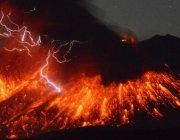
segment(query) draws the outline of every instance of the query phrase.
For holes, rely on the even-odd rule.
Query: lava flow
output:
[[[132,119],[135,114],[141,111],[146,111],[146,113],[156,118],[161,118],[163,115],[160,110],[161,106],[169,105],[175,108],[180,107],[179,92],[180,94],[180,81],[174,78],[170,74],[164,73],[157,73],[153,71],[146,72],[140,78],[121,83],[112,83],[108,86],[105,87],[101,82],[101,76],[97,75],[93,77],[88,77],[82,74],[81,78],[72,80],[66,84],[61,82],[61,78],[56,76],[59,70],[57,66],[67,62],[66,56],[71,50],[74,43],[78,43],[78,41],[74,41],[55,47],[49,46],[44,47],[41,43],[41,37],[34,37],[25,25],[21,28],[10,19],[10,14],[5,15],[2,11],[1,13],[0,27],[1,29],[1,36],[0,75],[0,138],[11,138],[28,137],[39,134],[52,131],[73,128],[88,126],[109,125],[120,126],[124,124],[132,122]],[[68,48],[61,61],[57,58],[62,46],[66,46]],[[5,20],[9,22],[7,26]]]

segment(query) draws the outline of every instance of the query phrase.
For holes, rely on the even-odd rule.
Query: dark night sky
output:
[[[115,30],[118,32],[118,28],[126,28],[134,32],[137,36],[140,41],[146,39],[147,39],[157,34],[159,35],[163,35],[170,34],[174,36],[180,37],[180,26],[179,28],[180,20],[180,1],[178,0],[94,0],[90,2],[90,3],[96,7],[99,11],[98,13],[95,9],[91,10],[91,11],[94,15],[100,19],[110,27],[116,26]]]

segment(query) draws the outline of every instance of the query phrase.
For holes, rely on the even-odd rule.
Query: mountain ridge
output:
[[[164,71],[165,69],[172,72],[170,73],[177,77],[179,75],[180,69],[180,61],[179,63],[180,57],[180,38],[168,34],[164,36],[156,35],[149,39],[141,42],[139,42],[139,46],[140,52],[145,60],[147,60],[146,62],[151,68],[159,71],[163,70]],[[157,68],[160,67],[159,69]]]

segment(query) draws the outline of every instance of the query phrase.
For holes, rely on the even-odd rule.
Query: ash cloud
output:
[[[89,41],[87,43],[83,43],[79,45],[76,43],[68,57],[71,61],[62,65],[60,77],[64,77],[65,81],[67,81],[74,75],[79,75],[83,73],[88,76],[92,76],[98,74],[102,76],[103,83],[106,85],[110,84],[112,82],[122,82],[131,79],[137,78],[143,74],[143,73],[151,68],[150,63],[153,62],[146,61],[147,59],[144,53],[148,53],[145,51],[140,51],[138,45],[137,39],[135,35],[132,31],[125,29],[121,29],[121,34],[119,35],[104,25],[96,18],[86,9],[81,5],[85,5],[85,7],[91,7],[91,9],[96,9],[98,12],[98,9],[81,0],[76,0],[72,1],[68,0],[64,1],[60,0],[42,1],[33,0],[29,1],[24,1],[12,0],[11,3],[12,3],[25,11],[28,11],[35,8],[36,10],[27,14],[28,18],[29,18],[31,23],[37,23],[37,21],[41,21],[41,24],[35,25],[41,35],[47,35],[51,38],[56,39],[63,41],[76,40],[83,42]],[[125,39],[127,41],[121,41]],[[62,52],[67,50],[62,50]]]

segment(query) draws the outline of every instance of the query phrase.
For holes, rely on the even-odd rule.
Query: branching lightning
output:
[[[54,50],[55,46],[52,48],[52,57],[59,63],[69,62],[71,60],[67,60],[66,57],[70,52],[75,42],[76,43],[82,43],[82,42],[75,40],[71,40],[73,41],[67,42],[63,44],[60,43],[60,45],[56,51]],[[59,61],[57,58],[56,56],[55,58],[55,54],[57,54],[60,50],[61,47],[69,45],[69,47],[65,54],[63,56],[63,61]],[[51,43],[57,42],[58,41],[59,43],[59,40],[53,40]],[[86,43],[85,41],[84,43]]]
[[[0,33],[1,36],[6,37],[13,37],[18,36],[17,40],[25,49],[26,50],[27,50],[29,56],[32,56],[30,52],[31,52],[28,47],[40,46],[41,42],[41,40],[40,36],[39,36],[37,41],[35,42],[30,32],[31,31],[28,31],[26,26],[24,26],[21,28],[15,23],[10,19],[11,11],[6,15],[8,16],[6,16],[8,20],[12,25],[16,26],[17,29],[12,29],[8,27],[4,24],[3,25],[3,20],[5,17],[4,13],[1,10],[2,17],[1,15],[0,24],[3,28],[4,27],[7,32]],[[12,50],[6,48],[7,51],[12,51],[16,50],[18,51],[22,51],[22,49],[19,50],[19,48],[15,48],[11,49]],[[25,39],[26,37],[30,40],[31,41],[29,41]]]
[[[15,23],[10,19],[11,11],[6,15],[7,18],[9,22],[17,28],[18,29],[12,29],[7,26],[4,23],[3,25],[3,20],[5,17],[4,13],[1,10],[2,17],[1,15],[0,21],[0,25],[5,28],[6,32],[0,33],[0,36],[2,36],[6,38],[11,37],[17,37],[17,41],[24,47],[24,49],[20,48],[13,48],[9,49],[5,47],[4,48],[5,50],[11,52],[16,51],[20,52],[27,51],[29,56],[31,56],[32,58],[31,49],[33,47],[42,45],[41,44],[41,37],[39,36],[37,41],[34,41],[34,40],[30,31],[28,31],[26,26],[24,26],[21,28]],[[47,83],[51,85],[59,92],[61,92],[61,89],[54,83],[50,80],[49,79],[46,75],[43,74],[43,70],[49,65],[49,59],[51,56],[59,63],[69,62],[71,60],[67,60],[66,57],[70,52],[72,48],[74,43],[78,43],[79,41],[74,40],[67,43],[61,44],[60,45],[56,51],[54,50],[55,46],[51,49],[48,52],[48,56],[47,56],[45,65],[42,66],[40,70],[40,74],[42,78],[44,78],[47,82]],[[63,60],[61,61],[55,56],[60,50],[61,46],[62,48],[64,46],[69,46],[68,50],[66,52],[63,57]],[[54,40],[50,43],[53,43],[60,40]]]
[[[46,81],[50,84],[56,89],[57,89],[58,92],[61,92],[61,89],[58,87],[52,82],[48,79],[48,77],[43,74],[43,69],[44,71],[45,67],[47,67],[49,63],[49,61],[48,61],[51,55],[49,50],[48,55],[46,59],[46,63],[40,70],[40,74],[45,80],[46,78]]]
[[[46,45],[48,47],[43,50],[42,54],[37,60],[35,56],[39,55],[39,50],[37,53],[33,50],[38,50],[43,44],[41,41],[41,35],[34,39],[34,37],[27,27],[18,25],[10,17],[11,11],[6,15],[1,10],[0,17],[0,36],[7,39],[3,45],[5,46],[3,54],[0,58],[2,65],[0,65],[0,93],[0,125],[0,139],[24,138],[39,134],[57,130],[61,130],[89,126],[94,126],[109,125],[120,126],[128,123],[132,123],[134,115],[141,111],[145,111],[149,115],[158,119],[164,117],[162,107],[166,106],[170,106],[174,109],[180,109],[180,80],[176,79],[170,74],[161,72],[157,73],[153,71],[148,71],[144,73],[139,77],[135,79],[129,79],[125,82],[113,83],[107,86],[103,86],[101,75],[97,75],[90,77],[83,75],[77,78],[75,75],[76,73],[72,71],[74,75],[72,75],[73,80],[69,80],[68,83],[63,83],[63,86],[51,79],[48,71],[52,66],[51,62],[55,62],[57,65],[71,61],[69,54],[72,50],[74,43],[78,44],[87,42],[81,42],[74,40],[67,42],[63,42],[54,39]],[[121,41],[127,42],[134,43],[130,38],[125,38]],[[23,67],[24,60],[32,60],[27,63],[27,67]],[[27,70],[36,66],[31,73]],[[18,55],[12,55],[14,59],[10,59],[13,52]],[[10,63],[6,64],[6,59],[10,61]],[[49,85],[46,87],[44,86],[44,82]],[[56,94],[62,91],[63,88],[63,94]],[[169,66],[166,64],[164,65],[170,70]],[[14,46],[14,40],[18,45]],[[14,48],[9,45],[13,44]],[[18,82],[17,82],[13,79],[16,78]],[[49,37],[46,35],[42,35],[42,36]],[[3,55],[8,57],[3,58]]]

